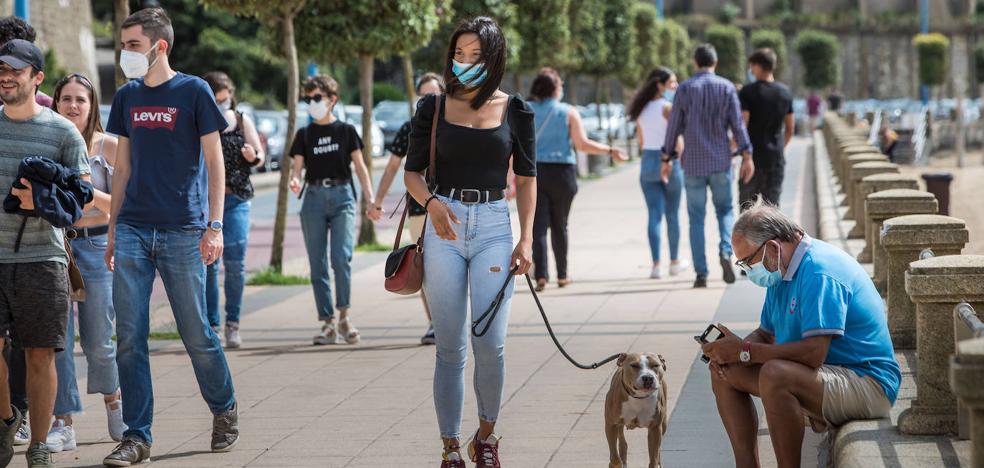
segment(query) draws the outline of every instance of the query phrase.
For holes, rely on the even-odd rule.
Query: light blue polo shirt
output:
[[[857,261],[841,250],[827,243],[804,235],[795,252],[781,281],[768,289],[762,311],[760,328],[774,335],[777,344],[799,341],[814,336],[833,335],[824,364],[841,366],[851,369],[861,376],[869,375],[880,384],[889,400],[894,404],[900,384],[901,372],[896,361],[888,327],[884,303],[866,272]]]

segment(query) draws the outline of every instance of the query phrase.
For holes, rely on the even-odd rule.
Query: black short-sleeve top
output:
[[[449,123],[444,119],[444,96],[428,95],[420,100],[410,131],[410,142],[405,167],[406,171],[421,172],[429,167],[430,135],[436,102],[440,109],[436,139],[437,186],[441,188],[492,190],[506,189],[510,155],[513,159],[513,172],[519,176],[536,177],[534,112],[519,96],[510,96],[505,118],[499,126],[492,128],[472,128]]]
[[[305,178],[309,183],[324,179],[348,180],[352,178],[351,157],[352,151],[363,149],[363,143],[354,126],[338,119],[328,124],[324,125],[312,123],[297,130],[289,155],[291,157],[299,155],[304,157]]]

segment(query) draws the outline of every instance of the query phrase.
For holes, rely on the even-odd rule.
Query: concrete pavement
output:
[[[357,254],[361,267],[353,275],[354,320],[365,338],[359,346],[312,347],[309,341],[318,328],[309,287],[248,287],[242,324],[244,348],[227,353],[240,402],[242,439],[232,453],[208,454],[211,417],[200,395],[187,357],[179,342],[156,342],[152,360],[156,397],[153,466],[198,467],[239,466],[417,467],[438,466],[440,447],[431,393],[435,349],[416,344],[426,324],[418,298],[387,294],[381,287],[384,254]],[[602,179],[582,183],[571,218],[571,273],[576,283],[562,290],[551,285],[541,296],[559,338],[576,358],[587,361],[625,350],[659,352],[667,359],[670,426],[663,448],[667,466],[731,466],[729,446],[711,397],[706,368],[699,362],[693,336],[713,320],[726,321],[735,331],[755,328],[765,291],[742,279],[726,289],[716,262],[712,262],[710,288],[691,290],[692,273],[660,280],[648,280],[649,256],[645,232],[646,211],[638,183],[638,164],[631,164]],[[507,354],[507,380],[498,430],[503,436],[501,455],[505,467],[606,467],[608,454],[602,426],[603,402],[613,367],[586,372],[571,367],[551,344],[529,292],[518,287],[511,315]],[[108,439],[100,396],[85,395],[86,412],[75,419],[80,448],[54,456],[60,466],[97,466],[114,445]],[[808,219],[801,193],[807,143],[797,139],[790,150],[784,207]],[[628,431],[629,457],[634,465],[645,464],[645,431]],[[475,401],[468,376],[463,431],[468,435],[477,427]],[[760,435],[763,465],[775,466],[763,417]],[[707,219],[708,258],[715,259],[716,220]],[[686,225],[682,226],[681,257],[690,258]],[[12,466],[25,466],[20,453]]]

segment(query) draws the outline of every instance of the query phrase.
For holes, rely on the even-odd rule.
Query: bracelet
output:
[[[428,207],[430,202],[438,198],[437,197],[436,195],[431,195],[426,201],[423,207],[424,207],[425,211],[426,211]]]

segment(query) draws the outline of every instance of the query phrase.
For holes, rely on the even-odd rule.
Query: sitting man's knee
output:
[[[759,386],[763,394],[788,387],[790,382],[789,378],[791,370],[792,363],[788,361],[780,359],[773,359],[762,364],[759,374]]]

